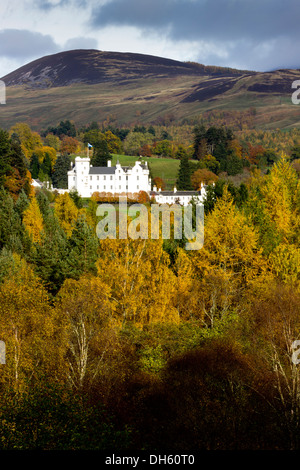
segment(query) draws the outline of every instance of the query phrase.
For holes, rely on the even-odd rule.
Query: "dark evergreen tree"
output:
[[[81,209],[83,206],[83,201],[81,197],[76,189],[72,189],[69,193],[69,195],[75,204],[78,209]]]
[[[22,221],[24,211],[26,210],[30,202],[30,201],[27,195],[24,190],[22,190],[19,195],[17,200],[15,204],[15,209],[19,215]]]
[[[9,249],[5,247],[4,246],[0,252],[0,284],[8,274],[9,273],[13,272],[14,260],[13,256],[13,252]]]
[[[47,218],[52,216],[52,210],[50,205],[50,201],[48,196],[49,192],[45,189],[41,189],[37,191],[36,192],[36,197],[39,207],[40,210],[44,220],[46,222]]]
[[[234,135],[232,131],[223,127],[210,126],[207,130],[203,125],[195,126],[193,131],[194,135],[194,158],[199,159],[207,154],[213,155],[221,165],[221,171],[227,171],[225,168],[227,163],[227,159],[231,156],[233,152],[230,148],[229,143],[234,139]],[[230,162],[229,166],[230,170],[234,172],[237,165],[237,163],[233,156],[234,163]]]
[[[61,121],[57,128],[56,133],[56,135],[61,136],[65,135],[67,136],[76,137],[76,133],[77,134],[75,125],[69,120],[64,120],[66,121]]]
[[[67,249],[67,238],[65,233],[61,227],[57,218],[54,214],[52,209],[46,208],[47,204],[45,198],[41,196],[39,202],[43,201],[40,207],[44,204],[44,211],[43,215],[44,219],[44,231],[42,235],[41,243],[35,245],[35,249],[32,254],[31,261],[34,265],[36,273],[43,281],[47,289],[52,295],[56,295],[65,280],[65,265],[68,252]]]
[[[87,223],[84,215],[81,215],[77,220],[71,236],[67,242],[67,255],[65,265],[65,276],[69,278],[79,279],[80,276],[86,273],[96,274],[97,272],[95,263],[98,255],[99,241],[95,232]]]
[[[4,185],[5,181],[7,175],[11,173],[12,169],[10,164],[11,146],[8,132],[4,130],[0,129],[0,187]]]
[[[26,160],[21,148],[21,143],[18,135],[13,133],[10,140],[11,144],[10,165],[15,169],[17,170],[19,174],[22,179],[26,178],[27,172],[27,167]]]
[[[151,125],[150,125],[147,132],[153,135],[154,137],[156,134],[154,127]]]
[[[97,129],[93,129],[85,133],[83,138],[83,142],[87,145],[89,142],[93,147],[93,155],[91,159],[91,163],[94,167],[107,166],[107,162],[111,157],[106,139],[104,134]]]
[[[300,145],[296,144],[298,145],[296,145],[292,147],[290,155],[291,159],[291,160],[300,159]]]
[[[230,153],[232,154],[227,154],[226,159],[221,159],[221,165],[220,167],[221,171],[225,171],[228,175],[233,176],[238,174],[242,172],[243,168],[243,161],[234,153]]]
[[[166,130],[162,130],[161,135],[161,140],[172,140],[173,138],[171,134],[168,134],[170,133]]]
[[[33,153],[30,160],[30,165],[29,169],[32,177],[33,179],[37,179],[39,174],[40,169],[40,165],[38,157],[35,153]]]
[[[178,190],[191,190],[193,189],[191,181],[191,169],[187,152],[186,151],[182,146],[179,146],[178,150],[176,154],[176,158],[180,158],[180,163],[177,181],[176,186]]]
[[[194,137],[193,141],[194,155],[193,155],[195,159],[198,159],[199,149],[201,142],[206,141],[206,131],[204,126],[202,125],[197,125],[199,126],[195,126],[193,130]]]
[[[135,126],[133,130],[133,132],[144,133],[144,135],[147,131],[144,125],[140,126],[136,125]]]
[[[127,135],[129,134],[130,130],[128,129],[116,129],[109,127],[109,130],[115,135],[120,138],[121,141],[124,141]]]
[[[238,206],[239,207],[243,206],[243,205],[248,199],[248,190],[246,185],[244,184],[246,183],[241,183],[238,190],[236,197],[236,201],[235,201]]]
[[[108,145],[105,139],[99,139],[98,141],[94,143],[93,150],[93,155],[91,160],[91,164],[96,167],[107,166],[107,161],[111,159],[111,156],[108,147]]]
[[[62,155],[58,155],[57,158],[53,171],[52,180],[53,187],[56,188],[67,189],[68,187],[68,179],[67,172],[70,170],[71,166],[71,157],[68,155],[64,154]]]
[[[8,192],[7,192],[2,188],[0,188],[0,250],[4,247],[18,253],[23,254],[23,251],[27,251],[28,245],[27,247],[28,240],[19,214],[15,207],[13,199]]]
[[[46,176],[48,176],[48,180],[51,180],[52,172],[52,162],[49,154],[47,152],[43,160],[41,167],[41,169]]]

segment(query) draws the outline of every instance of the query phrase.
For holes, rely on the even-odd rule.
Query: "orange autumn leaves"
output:
[[[31,265],[15,255],[13,269],[0,287],[1,330],[11,352],[6,377],[1,377],[19,387],[33,374],[37,363],[46,369],[56,370],[55,374],[78,388],[93,382],[103,369],[107,351],[114,356],[114,343],[120,331],[129,324],[141,329],[154,324],[178,324],[186,322],[196,322],[199,327],[215,328],[218,322],[239,314],[246,308],[249,299],[263,299],[266,287],[272,285],[279,279],[299,290],[299,212],[300,208],[299,182],[288,162],[283,158],[274,166],[269,175],[254,177],[249,184],[250,201],[251,207],[259,207],[275,224],[280,241],[269,254],[264,254],[261,232],[262,228],[245,207],[237,209],[227,189],[217,201],[213,209],[205,218],[204,246],[201,250],[188,252],[178,246],[171,257],[165,249],[163,240],[118,240],[110,239],[98,241],[98,248],[95,273],[65,279],[56,297],[51,298]],[[78,216],[86,211],[77,208],[67,193],[57,197],[54,206],[54,213],[67,236],[71,235]],[[23,223],[34,243],[40,243],[43,231],[43,218],[34,196],[24,214]]]

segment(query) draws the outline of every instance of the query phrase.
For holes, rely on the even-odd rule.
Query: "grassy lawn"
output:
[[[152,178],[156,177],[160,177],[165,181],[166,185],[166,189],[172,189],[176,181],[178,173],[179,165],[179,160],[168,158],[146,157],[145,156],[144,161],[147,161],[151,172]],[[113,155],[112,163],[113,167],[119,159],[119,163],[124,166],[134,165],[134,162],[139,158],[134,156],[122,155]]]
[[[180,161],[175,159],[163,157],[152,157],[143,158],[144,163],[146,160],[150,169],[152,178],[161,177],[165,181],[166,185],[166,190],[172,190],[175,184],[177,179]],[[120,155],[112,154],[112,166],[116,166],[117,160],[123,166],[133,166],[138,157],[134,156],[126,155]],[[196,162],[191,160],[192,168]],[[83,157],[86,155],[82,154],[81,156]],[[75,155],[72,157],[75,158]]]

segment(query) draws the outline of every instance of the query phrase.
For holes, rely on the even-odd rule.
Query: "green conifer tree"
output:
[[[98,255],[99,241],[94,230],[87,223],[85,215],[81,214],[78,218],[74,227],[72,234],[67,243],[67,250],[68,252],[65,265],[65,273],[66,277],[70,277],[78,280],[80,276],[86,273],[96,274],[97,272],[95,265]]]
[[[106,140],[104,139],[99,139],[94,143],[93,156],[91,160],[91,164],[96,167],[107,166],[107,161],[112,158],[111,157]]]
[[[177,151],[176,154],[176,158],[180,158],[180,163],[176,185],[178,190],[191,190],[193,189],[191,181],[191,170],[188,155],[185,149],[181,146],[179,146]]]
[[[52,178],[53,187],[56,188],[63,189],[67,189],[68,187],[68,178],[67,173],[70,169],[70,165],[71,161],[70,156],[64,154],[62,155],[58,155],[57,158],[56,162],[54,166]]]

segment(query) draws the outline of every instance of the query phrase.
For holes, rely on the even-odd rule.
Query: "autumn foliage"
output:
[[[300,190],[299,173],[285,153],[265,171],[251,167],[243,194],[225,183],[221,186],[218,175],[200,166],[205,161],[215,165],[217,159],[201,153],[206,144],[214,147],[213,141],[199,141],[199,167],[192,178],[195,186],[214,181],[210,203],[205,205],[204,246],[199,250],[187,251],[183,240],[171,239],[97,239],[96,228],[99,218],[96,213],[99,202],[116,203],[119,195],[95,193],[88,202],[73,193],[56,194],[43,190],[27,191],[21,161],[11,150],[23,147],[28,157],[33,148],[43,150],[35,136],[30,134],[24,125],[13,128],[20,136],[20,142],[5,133],[1,134],[0,217],[0,338],[6,344],[6,364],[0,364],[0,449],[97,450],[163,449],[191,451],[195,450],[299,449],[300,370],[291,360],[293,340],[300,339],[299,307],[300,303]],[[246,159],[245,148],[229,135],[219,134],[227,139],[226,150],[233,163]],[[152,203],[145,192],[129,195],[129,203],[140,202],[149,210]],[[247,153],[249,163],[253,163],[259,155],[253,141]],[[19,178],[12,170],[12,154],[19,163]],[[112,146],[120,142],[107,134]],[[253,119],[250,112],[244,119]]]

